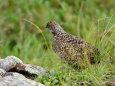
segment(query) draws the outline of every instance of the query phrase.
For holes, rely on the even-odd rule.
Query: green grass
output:
[[[2,58],[11,55],[17,56],[18,57],[26,63],[38,65],[43,67],[50,71],[49,72],[49,73],[38,78],[37,77],[37,81],[39,81],[47,86],[75,86],[79,84],[77,83],[84,82],[86,86],[104,86],[106,81],[113,82],[115,82],[111,80],[115,79],[115,1],[113,0],[17,0],[19,1],[13,0],[0,0],[0,57]],[[51,46],[52,42],[52,36],[50,32],[46,29],[44,28],[48,21],[52,21],[50,20],[54,20],[56,21],[68,32],[72,34],[83,38],[88,42],[89,42],[94,45],[100,50],[101,54],[100,58],[102,58],[101,63],[98,65],[91,65],[87,68],[80,71],[79,70],[75,71],[70,67],[62,62],[58,57],[53,51]],[[44,35],[47,41],[48,45],[48,50],[44,39],[40,31],[37,30],[36,27],[26,21],[23,20],[25,19],[31,21],[41,28],[42,32]],[[59,69],[60,66],[65,68]],[[90,82],[92,84],[87,84]]]

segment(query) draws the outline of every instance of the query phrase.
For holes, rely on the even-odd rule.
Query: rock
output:
[[[30,79],[25,78],[23,75],[17,73],[13,73],[13,76],[9,75],[10,76],[6,76],[2,78],[0,78],[0,86],[44,86],[44,85],[40,83]]]
[[[43,68],[42,67],[30,64],[23,64],[23,62],[18,58],[14,56],[9,56],[4,59],[0,59],[0,68],[8,72],[17,72],[21,74],[22,74],[28,78],[35,79],[33,78],[37,77],[42,74],[46,73],[46,70]]]
[[[15,68],[17,64],[21,63],[22,65],[23,62],[21,60],[14,56],[9,56],[4,59],[0,59],[0,68],[6,70],[4,71],[8,71],[14,68],[14,66]]]
[[[0,59],[0,86],[44,86],[44,85],[40,83],[33,80],[31,79],[34,79],[38,77],[40,77],[38,76],[47,72],[43,67],[42,69],[42,67],[30,64],[23,64],[23,62],[18,58],[14,56],[9,56],[4,59]]]
[[[1,69],[0,70],[0,78],[3,77],[6,72],[5,70]]]
[[[43,68],[42,67],[29,64],[18,64],[17,69],[19,71],[23,71],[29,73],[31,75],[37,75],[38,76],[44,73],[46,73],[46,70]]]

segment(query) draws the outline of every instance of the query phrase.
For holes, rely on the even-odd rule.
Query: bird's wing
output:
[[[61,41],[63,43],[60,43],[64,45],[60,45],[63,47],[64,53],[68,54],[66,55],[72,58],[70,59],[79,59],[80,56],[81,58],[82,51],[84,46],[84,42],[85,43],[83,39],[73,36],[74,35],[64,34],[66,35],[62,35],[64,36],[59,38],[65,39]]]
[[[67,44],[63,47],[65,47],[64,50],[66,54],[67,52],[68,56],[72,55],[71,56],[75,58],[73,59],[81,60],[86,59],[90,59],[88,60],[92,63],[95,63],[95,58],[97,61],[97,57],[95,56],[99,55],[99,50],[89,43],[85,42],[82,38],[77,37],[70,34],[71,35],[66,35],[65,38],[66,36],[66,40],[64,42]]]

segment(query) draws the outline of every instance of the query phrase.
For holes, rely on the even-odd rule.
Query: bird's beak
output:
[[[49,29],[49,26],[47,25],[44,27],[47,29]]]
[[[46,29],[47,29],[47,26],[43,27]]]
[[[48,28],[48,25],[46,25],[45,28]]]

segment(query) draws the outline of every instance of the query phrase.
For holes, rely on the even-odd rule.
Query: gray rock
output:
[[[46,73],[46,70],[43,68],[39,66],[28,64],[23,64],[23,62],[21,60],[14,56],[9,56],[4,59],[0,59],[0,86],[44,86],[44,85],[40,83],[33,80],[31,79],[34,79],[40,75]]]
[[[11,76],[6,76],[2,78],[0,78],[0,86],[44,86],[44,85],[40,83],[30,79],[25,78],[23,75],[17,73],[13,73],[13,76],[9,75]]]
[[[4,59],[0,59],[0,68],[6,70],[4,71],[9,71],[9,70],[14,68],[14,66],[15,68],[17,64],[22,63],[23,63],[21,60],[14,56],[9,56]]]
[[[30,74],[34,74],[38,76],[44,73],[46,73],[46,70],[43,68],[42,67],[30,64],[20,64],[17,66],[17,70],[20,71],[24,71]]]
[[[0,70],[0,78],[3,77],[6,72],[5,70],[1,69]]]

